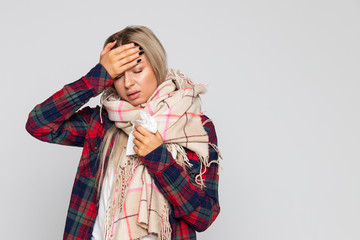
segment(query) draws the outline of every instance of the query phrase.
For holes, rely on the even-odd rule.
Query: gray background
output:
[[[360,161],[359,67],[360,61],[360,2],[347,0],[265,1],[127,1],[15,1],[0,2],[1,54],[1,168],[0,231],[1,239],[61,239],[72,185],[82,149],[44,143],[32,138],[25,130],[24,126],[30,110],[64,85],[78,79],[85,74],[97,63],[103,43],[107,36],[131,24],[147,25],[156,33],[166,49],[169,57],[169,66],[181,69],[195,81],[208,84],[209,92],[203,96],[204,108],[215,123],[223,156],[220,184],[220,201],[222,209],[218,218],[206,232],[199,234],[199,239],[292,240],[302,239],[311,240],[360,239]],[[92,107],[100,102],[97,97],[89,102]]]

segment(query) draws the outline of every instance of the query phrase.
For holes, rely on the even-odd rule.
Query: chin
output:
[[[147,102],[139,99],[136,99],[132,101],[129,101],[130,104],[134,106],[137,106],[141,104],[145,104],[143,103]]]

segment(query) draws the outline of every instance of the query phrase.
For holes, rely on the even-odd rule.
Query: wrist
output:
[[[99,63],[87,73],[85,77],[86,81],[90,88],[92,88],[96,94],[96,95],[100,93],[106,88],[112,85],[113,84],[113,80],[105,68]]]

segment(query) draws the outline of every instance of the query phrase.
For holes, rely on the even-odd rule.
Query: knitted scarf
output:
[[[209,141],[201,120],[201,106],[199,94],[205,93],[206,89],[204,85],[194,83],[182,73],[171,69],[167,75],[165,81],[159,85],[147,102],[138,106],[134,106],[125,101],[121,100],[113,87],[108,88],[102,96],[101,103],[107,110],[109,118],[127,135],[122,137],[122,146],[127,140],[127,136],[132,130],[131,121],[139,119],[140,111],[146,111],[156,120],[159,132],[162,136],[167,148],[177,162],[185,168],[191,166],[186,154],[185,148],[195,152],[200,159],[201,167],[208,166]],[[116,168],[116,175],[106,213],[104,231],[104,239],[113,239],[114,235],[122,239],[140,238],[151,233],[158,235],[160,239],[171,239],[171,230],[168,218],[169,212],[169,203],[156,187],[146,168],[136,156],[126,156],[124,149],[119,160],[113,159],[110,155],[110,161],[117,161]],[[200,187],[204,187],[202,176],[203,171],[201,169],[195,180]],[[147,203],[144,207],[143,202]]]

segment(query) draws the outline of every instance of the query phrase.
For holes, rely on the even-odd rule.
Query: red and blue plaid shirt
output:
[[[114,123],[108,119],[106,111],[102,111],[103,124],[100,120],[100,107],[93,108],[87,107],[79,110],[89,99],[96,96],[114,82],[101,64],[97,64],[88,74],[77,81],[65,86],[42,103],[37,105],[30,113],[26,125],[26,129],[31,135],[40,140],[52,143],[83,147],[83,151],[76,175],[68,210],[64,235],[64,239],[91,239],[93,227],[98,212],[97,180],[96,176],[99,166],[98,149],[106,132]],[[203,231],[208,228],[218,215],[220,210],[218,198],[218,164],[211,164],[202,176],[206,186],[203,190],[194,183],[194,179],[200,170],[200,162],[195,152],[187,151],[188,157],[193,167],[186,172],[181,166],[177,164],[163,144],[141,159],[148,169],[158,187],[171,204],[170,220],[172,231],[172,239],[196,239],[195,231]],[[217,145],[217,139],[213,123],[205,116],[201,117],[210,142]],[[218,159],[218,154],[213,148],[209,146],[210,160]]]

